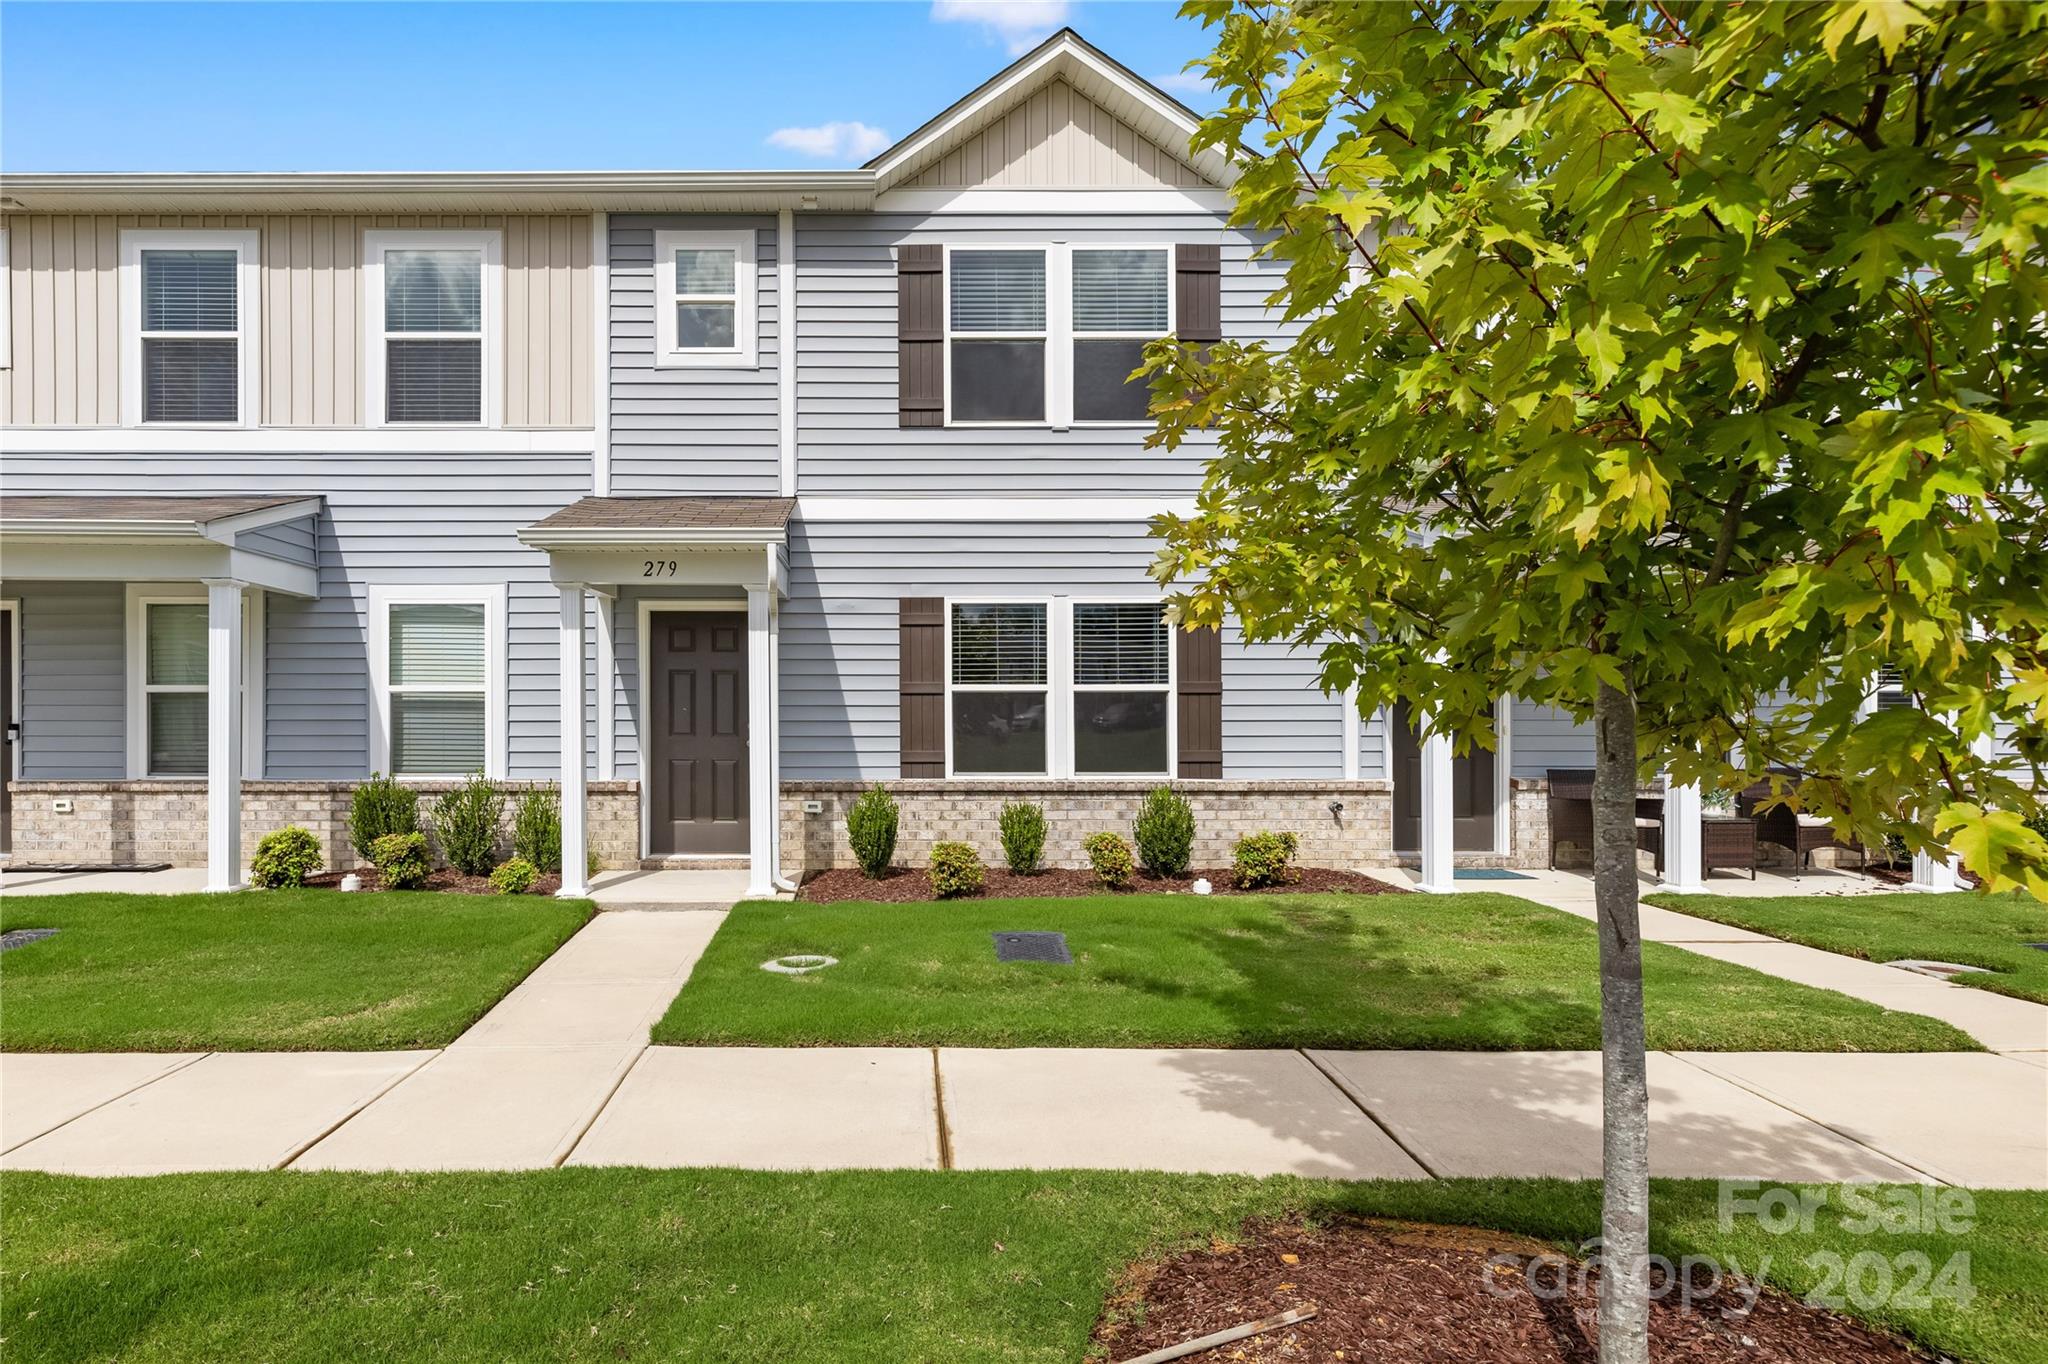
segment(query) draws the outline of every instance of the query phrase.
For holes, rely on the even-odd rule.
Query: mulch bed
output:
[[[1140,873],[1124,893],[1134,894],[1191,893],[1195,879],[1208,879],[1216,895],[1295,893],[1404,894],[1411,891],[1355,872],[1316,868],[1297,868],[1294,880],[1283,886],[1243,892],[1234,888],[1230,869],[1195,869],[1180,877],[1155,877]],[[856,868],[841,868],[819,872],[803,883],[796,898],[811,902],[872,901],[897,903],[935,900],[927,870],[892,866],[880,880],[871,880]],[[1076,898],[1110,893],[1091,870],[1047,869],[1025,876],[994,867],[986,868],[984,889],[978,898],[989,899],[1034,898]]]
[[[487,876],[470,876],[451,868],[440,868],[430,873],[425,884],[414,889],[421,891],[476,895],[494,895],[498,893]],[[542,873],[527,894],[552,896],[561,888],[560,874]],[[308,889],[338,889],[344,873],[335,871],[308,877],[305,884]],[[355,871],[362,881],[362,891],[383,890],[380,874],[373,868],[365,867]]]
[[[1132,1270],[1093,1335],[1094,1359],[1120,1361],[1299,1307],[1315,1306],[1319,1314],[1304,1322],[1188,1356],[1191,1364],[1212,1360],[1416,1364],[1597,1364],[1597,1271],[1557,1273],[1555,1258],[1538,1265],[1535,1277],[1545,1295],[1530,1291],[1528,1265],[1548,1248],[1505,1232],[1345,1220],[1321,1227],[1253,1224],[1239,1240]],[[1712,1273],[1701,1266],[1689,1308],[1674,1289],[1653,1302],[1650,1320],[1651,1356],[1661,1364],[1924,1364],[1926,1357],[1903,1342],[1768,1288],[1745,1314],[1748,1292],[1725,1282],[1712,1293]]]

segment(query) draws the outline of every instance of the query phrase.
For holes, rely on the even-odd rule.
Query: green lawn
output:
[[[0,929],[58,927],[57,936],[0,954],[0,1048],[8,1051],[355,1050],[440,1046],[454,1039],[588,920],[594,909],[587,901],[449,894],[300,891],[164,896],[85,893],[8,899],[0,908]]]
[[[660,1043],[794,1045],[1351,1047],[1488,1050],[1598,1047],[1597,939],[1592,923],[1504,894],[1453,896],[1106,897],[895,905],[749,902],[735,907],[652,1035]],[[1976,1043],[1946,1024],[1781,980],[1670,947],[1644,946],[1650,1046],[1706,1050],[1976,1050]],[[1073,966],[997,963],[989,934],[999,930],[1064,930],[1076,959]],[[799,977],[758,970],[768,958],[811,951],[836,956],[842,964]]]
[[[7,1291],[0,1299],[0,1333],[11,1361],[434,1360],[439,1364],[515,1360],[1076,1361],[1108,1292],[1130,1261],[1228,1236],[1249,1216],[1368,1214],[1501,1228],[1570,1248],[1598,1232],[1597,1187],[1552,1181],[1461,1181],[1354,1184],[1101,1172],[753,1172],[566,1169],[528,1174],[365,1175],[278,1173],[88,1179],[12,1173],[0,1177],[0,1227]],[[1966,1361],[2039,1361],[2048,1347],[2048,1195],[1977,1192],[1973,1231],[1848,1236],[1830,1200],[1810,1232],[1771,1236],[1746,1217],[1718,1231],[1714,1184],[1658,1182],[1653,1191],[1654,1247],[1663,1255],[1712,1254],[1795,1292],[1816,1288],[1815,1253],[1923,1253],[1937,1266],[1967,1250],[1974,1301],[1895,1305],[1867,1316]]]
[[[2048,942],[2048,905],[2026,894],[1903,894],[1755,898],[1707,895],[1654,895],[1650,901],[1675,910],[1814,947],[1876,961],[1917,958],[1988,967],[1994,974],[1953,976],[1958,983],[2048,1004],[2048,952],[2028,947],[2027,942]]]

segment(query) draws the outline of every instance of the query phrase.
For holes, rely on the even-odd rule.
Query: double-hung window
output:
[[[950,421],[957,424],[1038,424],[1048,417],[1048,326],[1047,250],[1042,248],[951,249],[950,253],[947,304],[947,364]]]
[[[1050,667],[1047,603],[1040,602],[952,602],[949,609],[949,721],[950,771],[956,775],[1045,775],[1049,770]]]
[[[373,765],[397,777],[456,777],[479,771],[498,776],[502,749],[504,601],[500,588],[373,588],[373,670],[377,685],[378,723]]]
[[[1129,380],[1147,343],[1170,333],[1175,325],[1171,247],[1161,246],[1051,246],[1043,247],[949,247],[947,253],[946,314],[947,421],[954,425],[1142,424],[1148,420],[1149,383]]]
[[[123,303],[129,349],[124,371],[124,411],[127,422],[166,425],[249,425],[257,420],[255,368],[257,233],[241,230],[123,233]]]
[[[365,365],[370,411],[377,424],[467,426],[497,425],[499,236],[496,232],[442,231],[413,233],[376,231],[365,234],[370,354]]]
[[[1172,331],[1170,254],[1166,248],[1112,248],[1074,248],[1072,255],[1072,417],[1078,423],[1142,423],[1148,419],[1149,382],[1128,379],[1141,362],[1144,345]]]
[[[655,233],[656,366],[744,368],[756,365],[758,349],[755,315],[756,251],[754,232],[663,231]]]
[[[209,649],[208,606],[204,600],[141,600],[140,605],[144,777],[203,777],[207,775],[209,719],[208,674]]]
[[[1157,602],[1076,602],[1072,604],[1073,638],[1073,770],[1080,775],[1162,775],[1171,773],[1171,732],[1172,690],[1170,632]]]

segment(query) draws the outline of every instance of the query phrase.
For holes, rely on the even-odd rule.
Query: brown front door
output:
[[[1453,850],[1460,852],[1491,852],[1495,849],[1496,754],[1475,744],[1467,753],[1454,757],[1452,770]],[[1420,810],[1421,766],[1419,741],[1406,702],[1397,704],[1393,714],[1394,845],[1397,851],[1412,852],[1420,848]]]
[[[15,670],[13,610],[0,610],[0,726],[0,777],[0,852],[11,851],[11,794],[7,788],[14,775],[18,720],[14,683]]]
[[[749,850],[746,637],[745,613],[659,613],[650,616],[650,852],[654,854],[744,854]]]

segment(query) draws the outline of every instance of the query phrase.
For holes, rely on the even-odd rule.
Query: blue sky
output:
[[[79,4],[0,2],[0,172],[757,168],[855,165],[914,128],[1063,23],[1200,109],[1203,93],[1176,72],[1209,49],[1201,26],[1150,0],[903,0],[899,3],[393,3]]]

